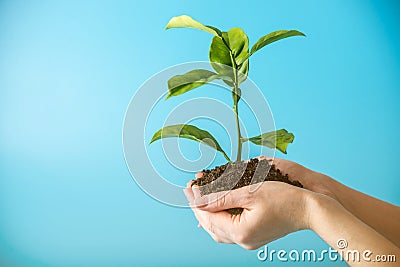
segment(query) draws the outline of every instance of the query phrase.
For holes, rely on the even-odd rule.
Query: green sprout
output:
[[[215,72],[203,69],[198,69],[190,71],[182,75],[176,75],[168,80],[168,94],[166,99],[177,96],[218,79],[223,81],[232,88],[233,110],[235,115],[237,135],[237,152],[236,161],[241,161],[242,157],[242,144],[249,141],[257,145],[268,147],[272,149],[276,149],[286,154],[287,145],[293,142],[294,138],[293,134],[284,129],[269,132],[250,138],[246,138],[242,136],[239,123],[239,112],[238,105],[241,98],[241,90],[239,86],[247,79],[249,68],[249,59],[256,52],[267,45],[282,39],[294,36],[306,36],[297,30],[280,30],[272,32],[262,37],[249,49],[249,42],[248,37],[242,29],[238,28],[233,28],[226,32],[222,31],[217,28],[212,26],[204,25],[188,16],[184,15],[171,18],[165,29],[178,28],[191,28],[201,30],[209,33],[213,35],[209,53],[209,60],[211,65]],[[164,127],[156,132],[152,138],[150,144],[162,138],[184,138],[196,141],[202,143],[211,147],[222,153],[227,161],[233,162],[210,133],[195,126],[187,124],[178,124]]]

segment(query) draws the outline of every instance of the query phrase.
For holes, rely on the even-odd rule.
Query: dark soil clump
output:
[[[243,161],[234,163],[228,163],[224,165],[215,167],[214,169],[208,170],[203,170],[203,176],[194,181],[193,185],[198,185],[200,189],[201,194],[204,195],[217,192],[235,189],[265,181],[276,181],[283,182],[303,188],[303,185],[297,180],[292,181],[287,174],[282,174],[280,170],[273,164],[271,160],[264,159],[260,160],[254,158],[247,162]],[[241,208],[235,208],[227,210],[229,213],[235,215],[242,213],[243,209]]]

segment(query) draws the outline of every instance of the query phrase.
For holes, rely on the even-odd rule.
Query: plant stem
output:
[[[240,88],[237,86],[239,86],[238,73],[238,68],[237,64],[235,60],[234,54],[230,47],[224,38],[221,35],[221,38],[226,47],[228,48],[230,55],[233,70],[234,78],[234,84],[232,92],[233,104],[233,110],[235,114],[236,123],[237,135],[237,152],[236,161],[241,161],[242,149],[242,144],[243,144],[240,127],[239,118],[238,103],[240,99],[241,95]]]
[[[236,161],[241,161],[242,147],[242,138],[241,134],[239,121],[238,108],[237,102],[234,106],[234,110],[236,119],[236,124],[238,140],[237,154]]]
[[[243,145],[242,139],[239,120],[239,116],[238,103],[240,99],[240,90],[238,86],[239,83],[238,78],[238,74],[237,65],[232,51],[230,51],[230,53],[232,64],[234,75],[234,85],[232,93],[233,101],[233,108],[235,115],[237,134],[237,154],[236,161],[241,161],[242,147],[242,143]]]

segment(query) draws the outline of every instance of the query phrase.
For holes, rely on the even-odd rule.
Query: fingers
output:
[[[223,226],[227,223],[222,221],[230,220],[229,214],[225,212],[221,212],[221,214],[207,212],[196,209],[194,205],[192,204],[195,198],[195,194],[190,187],[184,189],[184,193],[188,200],[191,204],[193,212],[194,212],[195,216],[199,222],[198,227],[203,228],[207,231],[216,242],[225,243],[229,243],[229,244],[233,243],[229,236],[229,231],[227,232],[223,230],[224,228]],[[190,184],[187,185],[190,186]],[[198,192],[195,193],[198,194]]]
[[[187,183],[186,188],[183,189],[183,191],[185,195],[189,202],[190,206],[194,205],[193,204],[194,200],[195,197],[191,188],[194,181],[192,180],[191,180]]]
[[[235,207],[247,207],[250,202],[250,196],[249,187],[246,187],[231,191],[210,194],[202,197],[199,186],[195,185],[192,186],[192,181],[190,181],[184,191],[184,192],[199,223],[199,226],[205,230],[216,242],[232,244],[236,242],[234,241],[237,225],[240,215],[233,216],[224,210]],[[200,173],[195,176],[199,177],[202,173]]]
[[[184,189],[183,190],[184,194],[189,202],[190,206],[192,206],[192,204],[194,201],[194,195],[191,189],[192,188],[186,188]]]
[[[215,242],[220,243],[230,244],[234,244],[235,243],[231,241],[220,237],[214,234],[210,233],[209,233],[211,237],[212,237]]]
[[[195,181],[194,180],[190,180],[187,184],[186,187],[189,188],[190,188]]]
[[[228,227],[226,227],[230,220],[228,213],[224,212],[220,212],[221,214],[217,213],[213,213],[202,211],[196,208],[193,208],[193,213],[194,211],[195,216],[204,230],[217,242],[222,243],[226,243],[230,244],[233,243],[230,236],[230,232],[227,231]],[[221,223],[222,220],[225,223]]]
[[[203,173],[201,172],[197,173],[196,173],[195,177],[197,178],[195,179],[200,178],[203,176]]]
[[[194,197],[194,201],[193,205],[197,208],[205,211],[212,212],[217,212],[226,210],[232,208],[247,208],[251,204],[253,195],[250,191],[250,187],[243,187],[235,190],[212,193],[201,197],[198,186],[193,186],[192,190]]]

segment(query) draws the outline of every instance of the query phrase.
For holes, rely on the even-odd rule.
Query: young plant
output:
[[[241,98],[241,93],[240,84],[246,80],[249,69],[249,59],[256,52],[267,45],[282,39],[294,36],[306,36],[302,33],[295,30],[280,30],[272,32],[262,37],[249,49],[249,41],[247,36],[241,28],[232,28],[228,32],[224,32],[215,27],[204,25],[188,16],[182,15],[171,19],[165,29],[176,28],[192,28],[204,31],[213,35],[209,53],[209,60],[211,65],[215,72],[203,69],[198,69],[190,71],[182,75],[177,75],[169,79],[168,84],[168,92],[167,99],[180,95],[210,82],[219,78],[232,88],[233,110],[235,115],[237,135],[237,150],[236,161],[241,161],[242,157],[242,147],[243,143],[249,141],[255,144],[278,150],[286,154],[286,149],[289,143],[293,143],[294,135],[283,129],[265,133],[249,138],[243,137],[241,133],[239,122],[239,102]],[[193,125],[185,124],[179,124],[164,127],[156,132],[152,138],[150,144],[159,139],[175,137],[188,139],[203,143],[221,152],[227,161],[232,162],[232,161],[213,136],[208,132]]]

